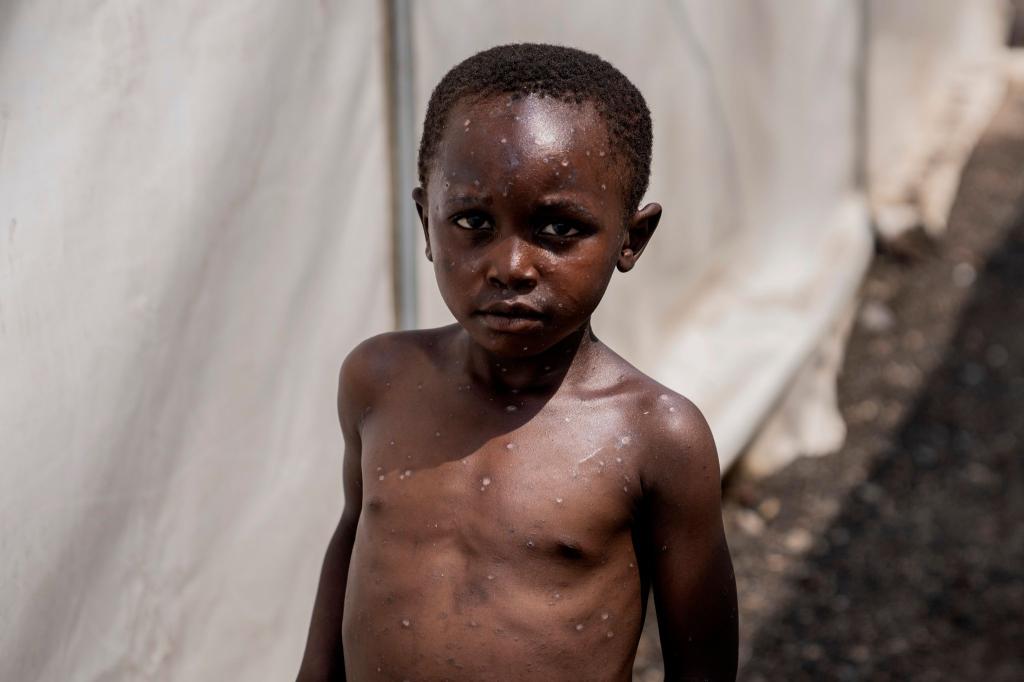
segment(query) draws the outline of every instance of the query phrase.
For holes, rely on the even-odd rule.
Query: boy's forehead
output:
[[[443,170],[446,176],[458,175],[462,170],[476,170],[480,166],[500,167],[512,174],[538,160],[554,169],[554,177],[583,179],[579,175],[604,175],[606,182],[621,174],[619,155],[612,152],[606,123],[592,102],[566,102],[556,98],[533,95],[514,97],[503,94],[475,100],[463,100],[453,107],[439,145],[435,170]],[[565,168],[564,175],[556,166]]]

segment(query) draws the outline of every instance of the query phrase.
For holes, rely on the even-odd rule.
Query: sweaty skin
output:
[[[500,96],[460,102],[452,112],[426,186],[414,192],[441,294],[458,323],[441,329],[387,334],[368,340],[351,352],[340,373],[338,408],[344,439],[345,508],[325,559],[300,680],[629,680],[650,589],[654,591],[668,679],[734,680],[736,668],[737,629],[735,584],[721,520],[718,459],[707,423],[691,403],[642,374],[595,338],[589,321],[615,269],[631,270],[659,221],[662,208],[652,203],[633,213],[623,207],[629,173],[594,106],[545,98]]]

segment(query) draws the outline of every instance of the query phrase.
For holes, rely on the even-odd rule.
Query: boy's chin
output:
[[[523,359],[539,355],[556,345],[572,332],[559,334],[557,330],[547,328],[547,322],[540,322],[536,324],[511,324],[506,326],[501,322],[487,321],[474,318],[461,325],[475,344],[495,357],[511,359]]]

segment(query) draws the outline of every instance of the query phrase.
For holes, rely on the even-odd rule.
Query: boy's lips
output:
[[[496,302],[482,308],[475,313],[483,322],[486,326],[495,331],[510,332],[522,332],[531,331],[539,328],[543,325],[544,314],[538,309],[523,303]]]

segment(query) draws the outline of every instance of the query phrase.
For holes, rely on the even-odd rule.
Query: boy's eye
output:
[[[581,231],[576,227],[567,223],[549,223],[542,228],[539,233],[546,236],[567,237],[577,236]]]
[[[475,230],[486,229],[490,227],[490,220],[484,216],[477,214],[470,214],[458,217],[454,221],[456,225],[464,229],[471,230]]]

